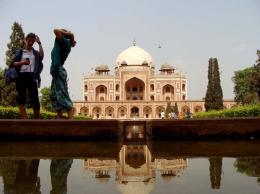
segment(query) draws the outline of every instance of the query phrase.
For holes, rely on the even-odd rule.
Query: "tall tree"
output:
[[[167,102],[166,111],[165,112],[165,116],[166,118],[170,118],[172,116],[170,115],[173,110],[171,106],[171,102]]]
[[[214,103],[215,107],[214,107],[216,110],[223,109],[223,94],[221,84],[219,69],[219,67],[217,59],[215,59],[217,58],[213,59],[214,73],[214,80],[215,96],[215,100],[214,98],[215,102]]]
[[[205,108],[207,112],[212,106],[213,108],[213,99],[214,94],[213,81],[212,76],[213,78],[213,72],[212,57],[209,61],[208,70],[208,83],[207,90],[205,98]]]
[[[250,85],[249,87],[250,91],[255,97],[256,102],[259,102],[260,100],[260,50],[257,50],[258,59],[256,60],[256,64],[254,66],[254,72],[252,73],[252,77],[250,77]]]
[[[258,60],[257,58],[256,64],[250,67],[243,69],[244,70],[235,71],[235,74],[232,79],[234,83],[234,88],[235,100],[237,103],[246,104],[252,104],[256,103],[260,101],[260,50],[257,50]]]
[[[6,65],[9,66],[10,66],[11,63],[15,53],[17,49],[22,48],[25,46],[25,42],[24,41],[25,35],[23,31],[22,27],[19,23],[15,22],[14,21],[12,28],[12,32],[10,36],[10,43],[7,44],[8,50],[6,52]]]
[[[24,42],[24,38],[25,36],[21,25],[16,22],[15,21],[12,27],[12,32],[10,36],[10,43],[7,44],[8,49],[6,52],[6,64],[8,68],[11,64],[15,53],[18,48],[23,48],[25,44]],[[0,70],[0,97],[1,97],[0,101],[0,105],[5,106],[15,106],[17,105],[16,98],[17,95],[15,85],[14,83],[8,84],[5,83],[4,76],[4,71],[2,70]]]
[[[173,107],[173,111],[176,115],[177,117],[179,114],[179,110],[178,109],[177,102],[175,102],[175,105]]]
[[[244,105],[244,104],[248,104],[255,103],[257,100],[257,96],[253,93],[251,88],[250,90],[251,80],[255,71],[255,67],[250,67],[242,70],[236,71],[233,73],[235,74],[232,79],[234,83],[234,87],[235,101]]]
[[[51,100],[50,96],[51,92],[51,87],[45,87],[41,89],[41,92],[40,103],[43,109],[47,110],[48,111],[53,111]]]
[[[223,109],[223,94],[221,85],[220,80],[219,68],[217,58],[211,58],[209,59],[208,72],[208,83],[206,95],[205,100],[205,107],[206,111],[211,110],[218,110]]]

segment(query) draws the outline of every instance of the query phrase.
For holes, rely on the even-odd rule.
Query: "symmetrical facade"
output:
[[[178,157],[163,159],[165,158],[154,158],[152,155],[150,150],[147,145],[123,145],[120,150],[118,158],[114,159],[89,158],[84,161],[84,168],[89,171],[95,174],[95,178],[101,182],[108,182],[111,177],[111,173],[115,172],[116,185],[118,190],[123,194],[132,194],[134,193],[147,194],[151,193],[154,188],[155,184],[155,180],[156,174],[161,176],[163,181],[168,182],[173,179],[180,175],[187,169],[188,165],[188,159],[184,158],[178,158]]]
[[[169,64],[162,64],[159,73],[155,73],[155,65],[152,57],[148,52],[134,44],[119,54],[116,60],[115,71],[113,75],[109,73],[109,69],[107,65],[101,65],[95,68],[95,74],[90,74],[84,77],[84,100],[81,102],[74,102],[77,114],[91,115],[94,118],[130,118],[134,117],[145,118],[160,118],[161,111],[165,111],[168,102],[175,103],[176,101],[180,112],[185,112],[189,109],[191,112],[204,111],[204,100],[195,101],[187,100],[187,93],[188,95],[187,84],[188,84],[186,75],[180,72],[177,72],[173,66]],[[231,105],[232,101],[228,101],[224,104],[228,109]]]

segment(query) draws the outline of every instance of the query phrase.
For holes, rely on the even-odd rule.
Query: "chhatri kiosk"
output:
[[[165,110],[168,102],[174,105],[176,101],[180,112],[186,112],[188,109],[192,112],[204,111],[204,100],[187,100],[188,88],[187,86],[188,82],[186,75],[177,70],[171,65],[166,63],[162,64],[158,73],[155,72],[155,65],[152,56],[146,51],[138,46],[134,42],[134,45],[126,49],[119,54],[116,60],[114,75],[110,73],[110,68],[106,65],[100,65],[95,68],[95,73],[89,74],[84,77],[84,84],[83,91],[84,97],[83,101],[74,102],[74,106],[77,114],[88,115],[92,116],[94,118],[118,118],[125,119],[134,117],[145,118],[160,118],[160,113]],[[225,107],[229,108],[234,104],[233,100],[223,102]]]

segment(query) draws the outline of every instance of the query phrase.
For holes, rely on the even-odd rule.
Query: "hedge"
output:
[[[0,106],[0,119],[19,119],[20,117],[20,115],[18,107],[4,107]],[[50,112],[43,110],[41,110],[40,119],[54,119],[56,117],[56,113]],[[73,119],[82,120],[87,119],[91,119],[91,118],[87,116],[78,115],[73,117],[75,118]],[[33,118],[33,111],[32,109],[28,109],[27,112],[28,118],[31,119]]]
[[[244,106],[238,106],[228,109],[217,111],[214,110],[206,112],[199,112],[194,115],[194,118],[216,118],[235,117],[259,117],[260,115],[260,103],[257,104]]]

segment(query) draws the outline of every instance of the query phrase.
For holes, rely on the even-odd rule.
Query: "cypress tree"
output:
[[[172,111],[171,102],[167,102],[166,111],[165,112],[165,116],[166,118],[170,118],[170,114]]]
[[[218,62],[216,58],[211,58],[209,59],[208,72],[208,83],[207,90],[205,98],[205,106],[204,104],[206,111],[207,111],[211,109],[215,110],[219,110],[223,108],[223,95],[221,86],[220,81],[220,76],[219,71]]]
[[[213,76],[213,71],[212,58],[209,59],[208,70],[208,81],[207,90],[205,98],[205,106],[204,104],[206,111],[207,111],[212,108],[213,96],[214,95],[213,92],[213,82],[212,84],[213,80],[212,78]]]
[[[223,95],[220,78],[219,68],[217,59],[215,59],[217,58],[213,59],[214,73],[213,72],[214,79],[214,89],[215,93],[214,98],[215,96],[214,101],[214,109],[217,110],[223,109]]]
[[[173,108],[173,111],[176,115],[177,117],[179,114],[177,103],[176,101],[175,104]]]
[[[19,23],[15,22],[14,21],[12,28],[12,34],[10,36],[10,43],[7,44],[8,50],[6,52],[6,65],[9,66],[10,66],[11,63],[15,53],[17,49],[22,48],[25,46],[25,42],[24,41],[25,35],[23,31],[22,27]]]
[[[12,60],[17,49],[22,48],[25,46],[24,39],[25,36],[22,27],[19,23],[15,22],[14,21],[12,28],[12,32],[10,36],[10,43],[7,44],[8,49],[6,52],[6,62],[7,68],[11,65],[12,61]],[[0,71],[0,82],[1,92],[0,97],[1,95],[0,105],[5,106],[17,106],[16,98],[17,94],[15,86],[15,83],[6,84],[4,78],[3,73],[3,69],[1,73]]]

